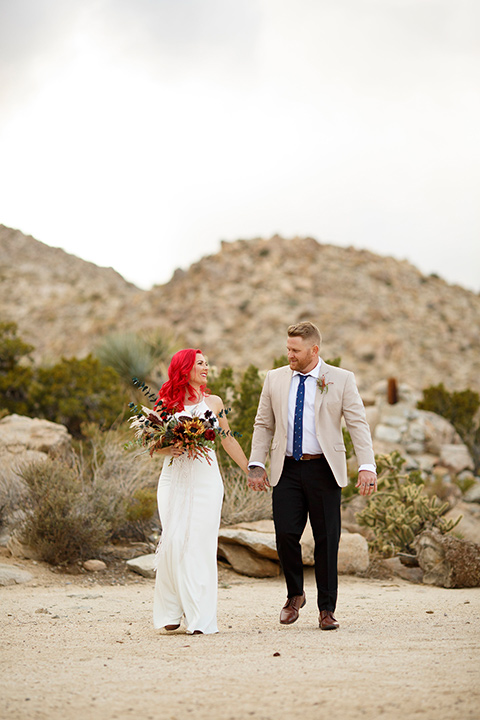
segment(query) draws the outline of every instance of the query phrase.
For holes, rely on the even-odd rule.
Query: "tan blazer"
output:
[[[364,406],[358,391],[353,373],[327,364],[322,361],[318,378],[324,376],[327,390],[322,393],[317,385],[315,404],[316,432],[317,438],[339,486],[344,487],[348,484],[346,461],[346,452],[342,432],[342,415],[350,433],[359,465],[375,463],[370,430],[366,418]],[[254,426],[250,462],[265,463],[269,450],[271,454],[271,472],[270,483],[273,487],[278,483],[283,467],[287,441],[288,401],[290,385],[293,373],[288,365],[267,373],[260,399]]]

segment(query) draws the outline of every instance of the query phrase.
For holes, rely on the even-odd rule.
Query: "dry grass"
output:
[[[247,487],[244,473],[240,470],[236,468],[221,468],[222,475],[224,480],[224,499],[221,520],[223,525],[230,525],[245,522],[252,522],[264,519],[271,519],[272,515],[271,491],[265,492],[254,492]]]

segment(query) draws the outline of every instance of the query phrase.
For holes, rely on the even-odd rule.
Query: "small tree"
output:
[[[468,390],[449,392],[441,382],[438,386],[431,386],[423,390],[423,398],[418,404],[419,409],[433,412],[446,418],[454,427],[469,450],[473,458],[476,472],[480,471],[480,397],[478,393]]]
[[[124,412],[126,401],[124,391],[116,373],[111,368],[102,366],[98,360],[90,355],[83,359],[72,358],[68,359],[63,358],[60,362],[49,368],[38,368],[36,382],[32,385],[31,399],[36,412],[45,418],[65,425],[73,436],[82,437],[81,423],[93,422],[104,428],[110,427]]]
[[[17,324],[12,323],[0,323],[0,408],[19,414],[28,414],[30,408],[29,393],[33,375],[32,367],[21,363],[29,358],[31,353],[34,349],[32,345],[26,343],[17,336]]]

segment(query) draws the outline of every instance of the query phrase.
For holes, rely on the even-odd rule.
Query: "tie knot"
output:
[[[300,381],[300,383],[304,383],[306,380],[308,376],[309,375],[299,375]]]

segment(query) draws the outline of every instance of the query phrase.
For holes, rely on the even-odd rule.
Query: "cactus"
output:
[[[396,451],[388,455],[377,456],[378,492],[369,497],[365,509],[357,514],[359,524],[371,529],[370,549],[386,557],[391,557],[399,553],[415,554],[414,543],[416,536],[426,529],[436,528],[443,534],[450,532],[458,523],[461,518],[454,520],[447,520],[443,517],[449,506],[447,502],[441,503],[436,496],[429,498],[424,492],[424,485],[420,471],[401,472],[406,460]]]

